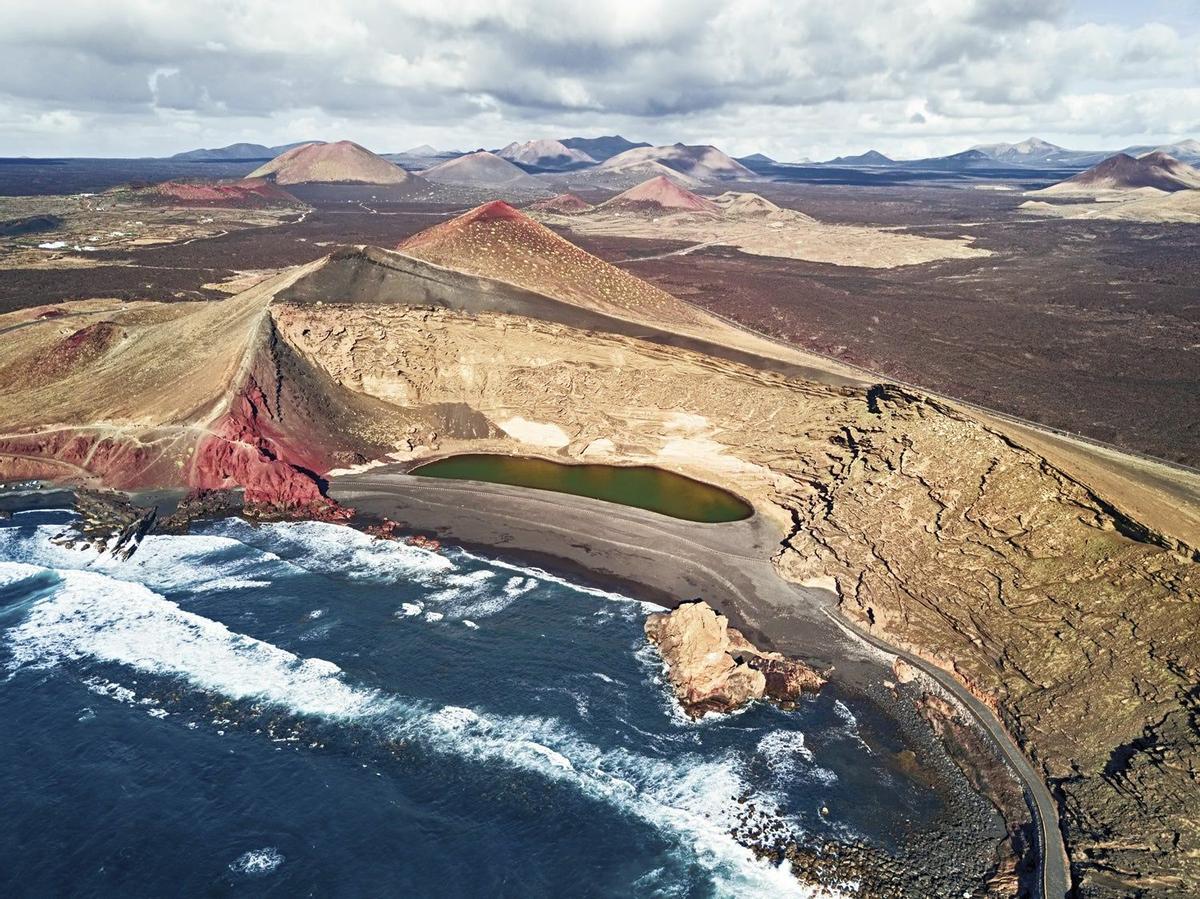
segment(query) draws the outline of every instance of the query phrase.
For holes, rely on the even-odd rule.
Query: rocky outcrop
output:
[[[804,692],[817,692],[826,680],[800,661],[757,649],[737,629],[729,627],[728,620],[702,601],[683,604],[672,611],[649,615],[644,626],[647,637],[657,646],[666,666],[668,678],[683,709],[692,717],[700,717],[709,712],[731,712],[752,701],[764,698],[786,704],[796,702]]]
[[[1035,830],[1020,781],[997,755],[984,732],[964,718],[956,706],[937,693],[922,693],[915,703],[917,712],[938,736],[951,757],[977,792],[984,796],[995,806],[1008,828],[1006,838],[997,844],[994,870],[990,878],[988,896],[1018,896],[1036,894],[1030,887],[1038,874]],[[911,683],[918,678],[916,669],[897,658],[894,670],[897,677],[909,676],[903,683]]]
[[[1194,801],[1200,781],[1195,685],[1200,679],[1195,623],[1200,601],[1200,569],[1193,556],[1130,521],[1047,461],[943,405],[895,390],[875,402],[877,412],[842,430],[808,499],[796,512],[795,527],[777,561],[787,577],[836,576],[844,613],[872,631],[952,672],[996,712],[1024,751],[1040,766],[1060,803],[1073,876],[1082,896],[1189,895],[1200,889],[1200,829]]]

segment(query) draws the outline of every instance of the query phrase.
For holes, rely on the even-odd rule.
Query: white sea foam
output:
[[[840,718],[847,724],[853,727],[857,727],[858,722],[852,711],[840,700],[835,700],[833,706],[836,715]]]
[[[832,771],[817,764],[813,752],[806,746],[803,732],[797,731],[773,730],[761,739],[756,748],[757,753],[762,756],[775,775],[782,780],[801,779],[831,785],[838,780],[837,775]]]
[[[300,634],[298,639],[303,642],[313,642],[322,640],[326,638],[334,628],[333,622],[326,622],[312,627]]]
[[[91,692],[127,704],[133,704],[137,699],[136,693],[118,683],[95,677],[85,678],[83,682]]]
[[[251,698],[283,706],[300,715],[319,715],[335,718],[365,715],[379,699],[375,691],[347,686],[337,665],[318,659],[302,659],[271,644],[229,630],[225,625],[186,611],[140,584],[124,582],[94,572],[60,571],[62,582],[51,597],[33,604],[23,622],[9,631],[10,668],[43,667],[88,657],[124,664],[151,674],[181,677],[235,699]]]
[[[552,765],[568,771],[574,771],[574,767],[568,758],[557,752],[541,744],[531,741],[524,741],[522,745],[545,757]]]
[[[834,712],[846,725],[848,734],[857,742],[870,754],[872,751],[868,744],[863,740],[860,733],[858,720],[850,709],[840,700],[835,700],[833,706]]]
[[[350,569],[364,564],[367,577],[387,583],[407,580],[462,593],[443,595],[437,611],[474,626],[464,611],[491,600],[513,601],[547,581],[593,596],[616,600],[636,614],[646,605],[617,594],[578,586],[540,571],[479,558],[486,571],[465,571],[444,557],[385,541],[375,541],[347,528],[321,524],[269,525],[269,546],[280,536],[284,563],[276,553],[247,549],[246,523],[228,523],[220,533],[191,537],[149,537],[134,565],[112,566],[94,553],[52,548],[48,538],[62,529],[50,526],[15,551],[39,547],[24,563],[0,563],[0,585],[36,576],[53,566],[62,584],[47,587],[47,597],[32,603],[24,621],[8,632],[11,670],[91,660],[121,664],[143,674],[183,679],[201,690],[278,707],[298,716],[314,716],[378,728],[387,737],[401,736],[459,758],[517,767],[562,782],[627,811],[675,836],[682,848],[709,869],[722,894],[813,895],[787,873],[758,861],[728,835],[743,809],[731,799],[745,791],[737,755],[653,757],[618,748],[602,750],[559,720],[530,716],[496,716],[461,707],[440,708],[350,682],[333,662],[299,656],[179,607],[143,584],[203,589],[203,572],[215,563],[246,559],[234,576],[271,577],[272,565],[293,565],[292,555],[314,571],[356,576]],[[118,702],[141,703],[130,689],[98,678],[89,688]],[[515,573],[499,590],[493,575],[497,569]],[[404,603],[415,615],[426,614],[426,604]],[[62,570],[87,565],[92,571]],[[134,584],[111,575],[144,581]]]
[[[763,756],[771,767],[779,774],[788,775],[795,774],[799,760],[809,765],[815,762],[813,754],[805,744],[803,732],[795,731],[773,730],[760,740],[757,746],[757,752]]]
[[[243,853],[229,865],[229,869],[233,872],[250,876],[259,876],[271,873],[285,860],[283,855],[275,847],[266,847],[261,849],[253,850]]]
[[[267,542],[294,566],[322,574],[332,574],[356,580],[390,583],[411,580],[424,581],[436,573],[453,571],[453,563],[443,555],[398,541],[380,540],[347,526],[314,521],[284,522],[255,527],[240,519],[231,518],[210,526],[211,531],[252,545]]]
[[[508,570],[538,580],[558,585],[579,593],[625,604],[631,604],[650,611],[661,610],[659,606],[618,593],[575,583],[536,567],[526,567],[498,559],[492,559],[481,557],[464,550],[457,550],[455,554],[481,564],[500,569]]]
[[[512,766],[561,781],[637,816],[679,838],[681,848],[696,856],[725,894],[812,895],[786,872],[758,861],[728,835],[741,808],[731,799],[745,790],[736,756],[708,760],[686,755],[669,761],[619,749],[600,750],[559,720],[528,716],[495,716],[460,707],[433,708],[406,698],[347,683],[341,668],[329,661],[298,656],[183,609],[141,585],[117,581],[100,573],[63,571],[61,585],[48,597],[33,603],[24,621],[8,632],[13,669],[47,666],[90,658],[124,665],[146,674],[181,678],[204,690],[276,706],[297,714],[379,727],[387,736],[402,736],[456,757]],[[99,680],[95,692],[123,701],[137,701],[130,690]],[[258,872],[258,862],[253,859],[238,869],[246,873]]]
[[[73,548],[58,545],[51,540],[65,531],[63,525],[38,525],[31,537],[14,528],[0,528],[0,557],[58,569],[102,571],[124,579],[139,581],[159,591],[185,590],[211,592],[269,586],[270,581],[260,579],[266,561],[279,561],[276,555],[248,549],[233,539],[203,535],[172,536],[150,535],[143,539],[136,554],[126,561],[96,550],[89,545]],[[222,573],[220,577],[213,578],[212,571],[218,564]],[[250,576],[252,571],[260,577]]]
[[[428,598],[430,602],[444,603],[455,602],[481,593],[487,586],[486,582],[495,576],[495,572],[487,569],[482,569],[465,573],[445,574],[439,580],[442,588],[429,594]]]
[[[485,568],[467,572],[443,575],[437,580],[443,587],[427,596],[428,602],[438,605],[443,615],[455,620],[485,618],[498,614],[536,586],[536,580],[529,586],[524,578],[511,578],[504,586],[497,586],[494,582],[496,571]]]
[[[420,615],[424,609],[423,604],[418,602],[414,603],[406,602],[402,603],[401,610],[396,613],[396,617],[412,617]]]
[[[569,698],[575,706],[577,712],[580,717],[586,719],[592,717],[586,695],[578,690],[573,690],[563,686],[539,686],[532,689],[539,694],[558,694]]]
[[[538,581],[533,578],[526,578],[519,576],[515,576],[508,579],[503,589],[506,595],[514,598],[519,597],[538,587]]]
[[[24,562],[0,562],[0,588],[21,582],[45,573],[46,569],[40,566]]]

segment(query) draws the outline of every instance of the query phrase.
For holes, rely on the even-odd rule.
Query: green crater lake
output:
[[[708,523],[730,522],[747,518],[753,513],[752,507],[736,495],[714,486],[661,469],[647,466],[617,466],[593,464],[564,464],[536,458],[485,454],[464,454],[427,463],[412,470],[413,475],[451,479],[480,481],[552,491],[587,497],[639,508],[685,520]]]

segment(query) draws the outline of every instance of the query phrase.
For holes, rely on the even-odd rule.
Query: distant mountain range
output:
[[[875,150],[870,150],[862,154],[837,157],[823,164],[834,165],[857,166],[888,166],[896,164],[894,160]]]
[[[180,161],[246,161],[272,159],[285,152],[300,146],[323,143],[319,141],[301,141],[272,147],[251,143],[236,143],[221,148],[189,150],[172,155],[170,159]]]
[[[1072,158],[1081,154],[1068,150],[1039,138],[1032,137],[1018,143],[1000,143],[974,146],[971,149],[979,152],[996,161],[1016,165],[1070,164],[1076,161]]]
[[[582,151],[598,162],[602,162],[614,156],[632,149],[651,146],[644,142],[632,142],[619,135],[592,138],[573,137],[562,139],[558,142],[569,148]]]
[[[1120,154],[1136,159],[1159,153],[1188,164],[1200,165],[1200,140],[1188,139],[1161,146],[1131,146],[1119,151],[1073,151],[1034,136],[1016,143],[981,144],[949,155],[897,161],[874,148],[860,154],[839,156],[816,164],[807,160],[782,164],[759,152],[735,159],[713,146],[676,144],[655,146],[616,135],[516,141],[493,153],[441,151],[427,144],[383,158],[410,170],[426,170],[443,183],[521,187],[532,190],[535,182],[532,174],[568,179],[570,185],[623,190],[660,174],[689,189],[725,180],[753,180],[761,175],[772,176],[791,165],[815,165],[836,168],[922,172],[985,172],[996,169],[1082,171]],[[197,149],[176,154],[170,159],[183,162],[272,160],[300,146],[323,144],[319,141],[273,146],[242,142],[219,148]]]
[[[1136,158],[1152,153],[1162,153],[1187,163],[1200,163],[1200,141],[1190,139],[1167,145],[1130,146],[1118,151],[1083,151],[1067,149],[1036,137],[1032,137],[1017,143],[982,144],[961,152],[945,156],[906,160],[894,160],[875,150],[854,156],[842,156],[820,163],[820,165],[852,167],[875,167],[890,166],[906,168],[945,171],[956,171],[994,167],[1060,168],[1084,168],[1097,164],[1119,152]]]

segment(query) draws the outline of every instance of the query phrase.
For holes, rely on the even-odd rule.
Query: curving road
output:
[[[1070,887],[1067,854],[1060,830],[1056,803],[1040,776],[989,708],[970,693],[949,673],[910,653],[899,649],[863,631],[825,608],[824,613],[847,633],[885,652],[899,657],[923,671],[954,696],[990,736],[1001,754],[1023,783],[1026,801],[1036,827],[1040,877],[1038,883],[1042,899],[1058,899],[1067,895]]]

